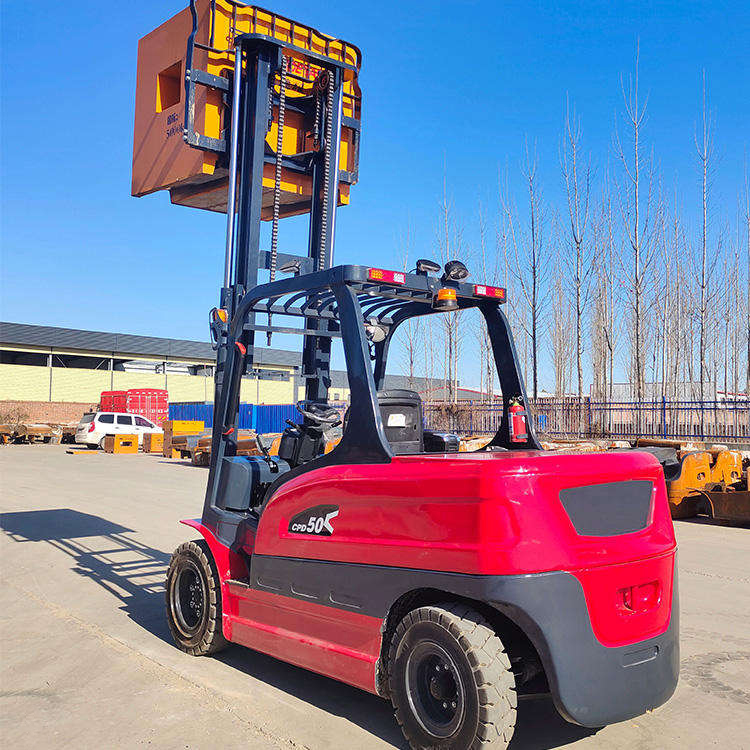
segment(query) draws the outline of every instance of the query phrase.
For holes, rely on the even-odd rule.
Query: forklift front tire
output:
[[[176,645],[185,652],[195,656],[209,655],[217,652],[229,645],[222,633],[222,615],[220,583],[207,543],[202,539],[184,543],[177,548],[171,558],[166,577],[166,611],[168,624]]]
[[[480,614],[463,604],[445,603],[438,605],[421,607],[407,614],[396,627],[391,643],[388,662],[389,689],[397,720],[410,746],[415,749],[440,748],[455,750],[501,749],[507,747],[513,735],[516,718],[517,697],[514,678],[509,658],[500,639],[489,624]]]

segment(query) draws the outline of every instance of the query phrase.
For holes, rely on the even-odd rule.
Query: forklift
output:
[[[409,273],[365,265],[333,265],[336,212],[357,180],[361,105],[358,48],[277,14],[230,0],[193,1],[189,8],[140,41],[133,193],[169,189],[174,203],[227,212],[224,282],[209,324],[217,354],[212,449],[202,516],[183,521],[201,536],[175,549],[166,576],[166,616],[176,647],[193,656],[212,655],[234,642],[389,699],[411,748],[506,748],[513,735],[519,699],[548,694],[566,721],[594,728],[638,716],[667,702],[676,687],[679,669],[676,547],[662,469],[654,456],[636,451],[590,455],[545,453],[537,440],[511,331],[503,309],[505,289],[469,281],[469,271],[459,259],[442,265],[422,258]],[[425,429],[419,394],[385,387],[389,348],[398,327],[415,317],[479,313],[491,341],[503,406],[498,432],[481,450],[460,453],[453,437]],[[237,456],[240,384],[257,358],[256,335],[299,336],[305,393],[274,455]],[[308,253],[281,253],[277,247],[280,217],[309,215]],[[333,347],[342,342],[351,403],[343,415],[328,402]],[[182,33],[183,49],[177,62],[159,58]],[[262,220],[271,221],[270,250],[261,248]],[[342,438],[331,450],[326,437],[339,425]]]

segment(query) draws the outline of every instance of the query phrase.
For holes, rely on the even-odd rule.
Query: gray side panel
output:
[[[580,582],[573,575],[558,573],[535,576],[534,584],[502,586],[490,601],[519,625],[531,639],[541,656],[558,710],[567,720],[589,727],[599,727],[638,716],[665,703],[675,691],[679,674],[679,598],[675,563],[671,618],[667,630],[659,636],[626,646],[609,648],[602,645],[594,635]]]
[[[423,588],[431,588],[491,604],[517,624],[533,642],[543,662],[558,710],[567,720],[589,727],[601,726],[637,716],[664,703],[674,692],[679,672],[679,617],[676,572],[670,624],[666,632],[657,637],[623,647],[609,648],[599,643],[593,632],[582,587],[576,576],[562,571],[516,576],[481,576],[389,567],[276,557],[254,554],[251,559],[251,588],[368,615],[382,619],[396,600],[407,592]]]

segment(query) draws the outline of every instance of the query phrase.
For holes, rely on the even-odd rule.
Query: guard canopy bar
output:
[[[334,267],[324,274],[311,274],[301,277],[293,277],[258,286],[247,295],[239,307],[234,325],[257,330],[259,326],[242,321],[244,316],[254,313],[268,313],[329,321],[328,330],[314,331],[318,336],[337,336],[338,313],[335,296],[330,288],[318,286],[325,277],[332,278],[351,287],[356,293],[363,317],[368,323],[388,326],[397,324],[408,310],[409,316],[436,313],[434,301],[441,290],[454,290],[460,308],[477,307],[480,300],[491,300],[500,305],[506,301],[505,289],[455,282],[446,282],[431,276],[378,269],[355,265]],[[308,333],[304,328],[284,328],[285,333]]]

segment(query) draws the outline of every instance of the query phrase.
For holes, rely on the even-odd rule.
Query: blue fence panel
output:
[[[294,421],[298,421],[300,417],[299,413],[294,405],[290,404],[283,404],[281,405],[261,405],[256,408],[256,425],[255,429],[261,434],[265,433],[282,432],[286,426],[285,421],[287,419]]]
[[[238,429],[243,430],[251,430],[255,429],[255,410],[258,408],[251,404],[240,403],[238,413]]]
[[[174,402],[169,404],[169,420],[178,420],[203,421],[206,428],[212,428],[213,412],[213,403],[203,402]]]
[[[238,430],[255,430],[260,433],[282,432],[286,426],[285,419],[295,420],[299,417],[299,413],[293,404],[270,405],[256,405],[243,403],[239,405],[238,418]],[[169,404],[169,420],[203,420],[206,428],[210,429],[213,424],[213,403],[205,402],[174,402]]]

